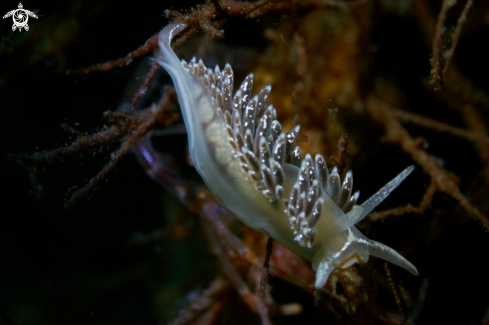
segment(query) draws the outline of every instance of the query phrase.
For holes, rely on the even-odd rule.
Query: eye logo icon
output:
[[[28,10],[23,9],[23,7],[22,3],[19,3],[18,8],[13,10],[9,12],[3,16],[3,19],[7,18],[11,16],[13,17],[13,21],[12,30],[15,31],[17,27],[21,33],[23,27],[27,32],[29,29],[29,27],[27,23],[28,21],[28,17],[30,16],[37,19],[38,17],[36,14]]]

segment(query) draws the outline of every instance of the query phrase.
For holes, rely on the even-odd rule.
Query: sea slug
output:
[[[233,96],[234,76],[231,66],[227,63],[222,70],[217,66],[213,70],[205,66],[201,60],[180,61],[170,46],[173,37],[185,28],[186,24],[169,24],[159,34],[159,49],[155,54],[155,59],[170,75],[174,83],[188,135],[189,151],[197,170],[219,203],[231,211],[248,226],[271,237],[293,252],[312,262],[312,266],[316,273],[315,287],[320,288],[325,285],[330,274],[336,268],[345,268],[360,261],[367,262],[370,255],[386,260],[405,269],[414,275],[418,274],[417,269],[396,251],[382,244],[367,238],[353,226],[360,221],[389,195],[413,170],[413,166],[408,167],[363,204],[357,205],[359,192],[352,194],[353,179],[352,172],[348,172],[342,182],[336,167],[329,170],[323,157],[317,154],[313,159],[308,153],[302,158],[301,150],[296,144],[299,125],[285,134],[276,118],[276,111],[272,105],[265,105],[272,86],[266,87],[252,97],[253,74],[248,75]]]

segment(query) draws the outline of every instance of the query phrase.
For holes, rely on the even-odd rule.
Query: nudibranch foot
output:
[[[317,154],[314,159],[308,153],[303,156],[297,142],[300,125],[296,126],[286,134],[277,118],[277,113],[273,105],[265,105],[272,88],[268,85],[252,97],[253,73],[248,74],[233,95],[234,73],[230,65],[226,64],[222,70],[217,66],[213,69],[206,67],[201,59],[192,58],[189,62],[177,58],[170,45],[173,37],[185,28],[184,23],[166,26],[159,35],[160,51],[155,53],[155,60],[168,71],[174,82],[189,140],[189,152],[196,168],[208,187],[220,203],[231,211],[247,225],[273,238],[290,250],[312,262],[313,269],[317,270],[315,287],[320,288],[325,285],[330,274],[335,268],[344,268],[361,261],[367,263],[370,254],[400,266],[412,273],[417,274],[416,268],[391,248],[368,239],[353,226],[360,221],[392,192],[414,170],[413,165],[407,168],[363,204],[358,205],[359,191],[353,192],[353,174],[349,170],[342,181],[336,166],[329,170],[323,156]]]

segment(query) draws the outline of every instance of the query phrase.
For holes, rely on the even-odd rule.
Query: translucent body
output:
[[[298,232],[292,228],[295,205],[291,214],[284,209],[293,188],[304,184],[304,179],[300,179],[300,171],[307,167],[304,162],[300,167],[286,162],[282,158],[279,164],[284,175],[280,185],[275,181],[274,185],[282,188],[276,194],[266,190],[267,173],[272,169],[273,160],[257,159],[262,169],[262,174],[257,176],[262,181],[253,183],[244,171],[248,171],[250,167],[243,168],[237,155],[245,162],[244,153],[253,156],[252,150],[240,149],[233,151],[229,138],[230,131],[226,134],[226,123],[219,105],[225,112],[225,104],[216,104],[216,95],[212,95],[209,87],[205,86],[203,81],[206,72],[199,71],[198,64],[194,63],[190,70],[183,65],[170,47],[171,39],[187,26],[182,24],[166,26],[159,35],[160,52],[155,55],[157,62],[168,71],[174,82],[188,135],[190,154],[197,170],[208,187],[222,205],[231,211],[248,226],[272,237],[288,249],[312,262],[313,269],[317,270],[315,288],[324,286],[331,272],[338,267],[345,268],[360,260],[367,262],[370,255],[378,257],[404,268],[413,274],[418,274],[415,267],[395,251],[384,245],[368,239],[355,228],[354,224],[361,220],[381,202],[412,171],[413,167],[409,167],[362,205],[355,205],[347,214],[330,198],[324,186],[319,186],[318,195],[314,197],[315,202],[321,201],[322,207],[320,215],[316,222],[309,221],[314,229],[313,238],[307,246],[298,240]],[[255,135],[255,147],[261,146],[254,151],[258,158],[266,154],[268,146],[259,136],[259,127],[251,126],[252,130]],[[315,178],[320,178],[319,169],[313,166],[311,177],[307,176],[306,194],[313,190],[313,186],[317,186],[318,182],[312,183]],[[238,117],[246,122],[246,112]],[[270,122],[263,117],[259,120],[265,124]],[[268,141],[272,137],[262,137]],[[306,206],[306,201],[299,210]]]

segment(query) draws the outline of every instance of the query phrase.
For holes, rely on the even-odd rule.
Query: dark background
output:
[[[176,201],[147,177],[133,156],[129,155],[85,198],[69,210],[62,207],[73,187],[83,186],[109,159],[117,144],[111,145],[92,157],[91,153],[48,165],[39,173],[44,195],[39,200],[32,194],[28,171],[7,155],[53,149],[71,141],[59,125],[65,122],[85,132],[95,132],[103,126],[102,112],[116,109],[139,64],[150,66],[147,55],[129,66],[82,76],[66,76],[64,71],[125,56],[167,24],[163,9],[188,9],[195,4],[191,1],[142,1],[132,4],[115,1],[23,2],[25,10],[38,10],[39,19],[29,18],[29,32],[11,32],[11,18],[0,21],[0,267],[0,310],[17,325],[40,324],[154,324],[167,321],[180,309],[182,298],[191,290],[206,286],[218,270],[202,236],[192,236],[181,239],[170,233],[167,239],[136,245],[139,236],[164,229],[184,213]],[[474,220],[456,214],[466,214],[450,197],[437,196],[430,209],[424,216],[409,216],[400,221],[378,225],[378,233],[383,229],[406,238],[411,228],[428,227],[431,222],[442,218],[443,235],[433,242],[422,242],[423,250],[412,261],[429,281],[427,298],[417,323],[479,323],[488,305],[487,293],[489,285],[486,259],[489,237]],[[409,100],[405,106],[430,105],[436,108],[443,105],[427,93],[420,80],[428,76],[430,49],[425,46],[422,34],[414,18],[387,11],[380,12],[371,36],[379,50],[372,63],[379,73],[397,81]],[[446,167],[462,177],[471,179],[480,165],[475,151],[462,140],[451,136],[443,137],[435,131],[411,127],[413,133],[430,139],[431,152],[445,159]],[[481,89],[488,91],[489,49],[482,44],[488,40],[489,23],[473,32],[463,34],[457,49],[457,59],[463,72]],[[241,19],[225,25],[226,37],[221,44],[260,52],[268,45],[260,30],[277,22],[265,20],[260,22]],[[167,150],[176,152],[185,146],[185,136],[169,137]],[[17,7],[17,1],[1,1],[0,15]],[[402,201],[403,193],[410,192],[408,186],[392,195],[391,207]],[[441,108],[446,122],[460,126],[459,119]],[[418,170],[409,181],[411,185],[427,178]],[[390,155],[389,148],[374,147],[378,158]],[[191,215],[186,223],[190,228],[198,226]],[[356,179],[358,185],[368,181],[369,174]],[[409,158],[398,151],[397,164]],[[436,13],[440,5],[439,0],[431,6]],[[454,152],[453,147],[465,149]],[[288,322],[286,318],[276,322]]]

